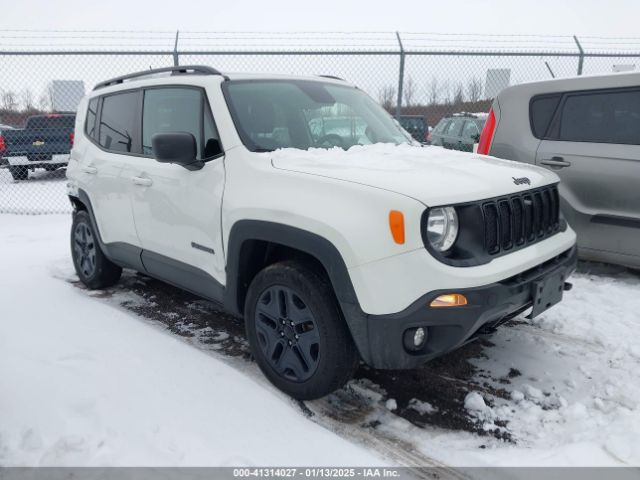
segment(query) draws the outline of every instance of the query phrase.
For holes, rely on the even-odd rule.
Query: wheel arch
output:
[[[366,316],[360,308],[355,291],[346,266],[341,254],[332,242],[317,234],[288,225],[258,220],[240,220],[233,225],[229,235],[227,247],[227,277],[224,302],[226,309],[238,316],[243,316],[246,294],[251,281],[262,268],[283,259],[299,258],[319,266],[328,279],[339,304],[341,311],[362,358],[367,362],[368,356],[368,336]]]

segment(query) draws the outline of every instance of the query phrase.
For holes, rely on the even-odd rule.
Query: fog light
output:
[[[431,307],[450,307],[463,306],[469,304],[465,296],[461,294],[454,293],[452,294],[447,294],[441,295],[435,298],[430,304]]]
[[[417,351],[423,348],[426,342],[427,338],[427,332],[425,328],[420,327],[418,328],[412,328],[405,331],[404,336],[404,342],[405,348],[411,351]]]

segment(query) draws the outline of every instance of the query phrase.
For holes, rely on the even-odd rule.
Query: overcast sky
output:
[[[150,30],[265,31],[396,31],[470,33],[607,35],[614,36],[639,36],[640,1],[634,0],[439,0],[369,1],[331,0],[236,0],[214,1],[182,0],[169,2],[165,0],[4,0],[0,12],[0,25],[1,29],[94,30]]]

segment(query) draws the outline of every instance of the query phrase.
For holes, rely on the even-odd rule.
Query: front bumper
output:
[[[457,348],[484,333],[492,333],[496,327],[532,307],[535,294],[534,289],[548,280],[560,277],[563,283],[575,269],[577,258],[577,251],[574,247],[538,266],[502,281],[479,287],[430,292],[399,313],[384,315],[367,315],[368,347],[369,353],[367,361],[372,367],[382,369],[403,369],[414,368],[432,359]],[[404,332],[410,328],[424,327],[427,332],[427,342],[418,352],[412,352],[405,348],[403,341]],[[458,307],[432,308],[428,306],[434,298],[445,293],[462,293],[468,298],[468,305]]]

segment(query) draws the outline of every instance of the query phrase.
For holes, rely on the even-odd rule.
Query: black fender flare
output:
[[[281,245],[298,250],[315,258],[324,268],[328,276],[353,339],[365,363],[370,359],[369,350],[367,316],[361,309],[345,263],[338,249],[327,239],[314,233],[291,226],[268,221],[254,220],[240,220],[232,226],[227,243],[226,282],[224,297],[225,308],[239,317],[243,309],[241,290],[243,261],[242,254],[243,245],[246,241],[259,240]]]

